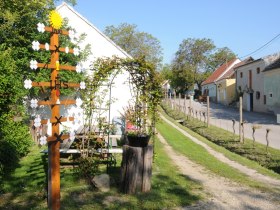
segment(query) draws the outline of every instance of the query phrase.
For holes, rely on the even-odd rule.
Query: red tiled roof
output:
[[[253,61],[254,59],[251,57],[248,58],[236,64],[223,75],[219,80],[226,79],[230,78],[234,75],[235,69],[236,68],[243,65]]]
[[[232,65],[237,59],[236,58],[230,61],[225,63],[215,70],[202,84],[203,85],[209,84],[212,83],[220,77],[224,72],[225,71],[229,68],[228,67]]]

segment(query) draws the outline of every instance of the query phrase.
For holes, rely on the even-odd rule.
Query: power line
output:
[[[267,46],[272,42],[278,38],[280,37],[280,34],[277,35],[269,41],[254,51],[244,56],[240,57],[241,58],[247,57],[257,52]]]

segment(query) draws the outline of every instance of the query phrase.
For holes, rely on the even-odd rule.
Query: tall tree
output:
[[[189,38],[182,41],[177,52],[176,52],[174,60],[172,62],[172,79],[171,84],[177,91],[184,92],[191,88],[196,84],[200,90],[201,84],[209,75],[215,69],[225,61],[234,57],[234,54],[227,48],[216,49],[216,47],[211,39],[204,38],[200,39]]]
[[[133,24],[123,23],[116,27],[112,25],[106,27],[104,33],[118,45],[130,55],[135,58],[139,58],[144,57],[147,61],[153,63],[158,69],[161,65],[162,59],[162,48],[159,40],[150,34],[145,32],[141,32],[137,30],[137,26]]]

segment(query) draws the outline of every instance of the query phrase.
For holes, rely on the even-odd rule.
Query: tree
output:
[[[227,48],[217,49],[212,40],[204,38],[200,39],[189,38],[182,41],[177,52],[176,52],[174,60],[172,62],[172,76],[171,83],[172,87],[178,91],[183,93],[189,89],[194,87],[195,83],[201,90],[201,84],[209,75],[214,70],[225,61],[231,59],[235,55]]]
[[[159,72],[162,79],[165,80],[171,80],[172,76],[171,66],[168,64],[164,64],[160,72]]]
[[[207,66],[207,70],[211,72],[212,72],[221,65],[227,61],[229,61],[236,57],[236,56],[229,48],[225,47],[224,48],[220,48],[216,49],[214,53],[209,56],[209,60]]]
[[[133,57],[137,59],[144,57],[146,61],[153,63],[158,69],[161,65],[162,59],[162,49],[159,40],[150,34],[145,32],[141,32],[137,30],[137,26],[133,24],[123,23],[116,27],[112,25],[106,27],[104,33],[118,45],[129,54]]]

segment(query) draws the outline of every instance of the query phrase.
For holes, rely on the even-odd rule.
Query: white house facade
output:
[[[76,32],[76,36],[78,37],[82,34],[86,35],[85,39],[79,44],[79,48],[84,49],[86,45],[90,45],[90,54],[85,61],[80,64],[89,76],[91,71],[91,64],[98,58],[107,58],[111,57],[116,56],[120,58],[131,58],[131,56],[124,51],[85,18],[66,3],[63,3],[56,8],[56,9],[62,17],[68,21],[68,25],[72,27]],[[108,83],[104,84],[104,89],[107,89],[103,96],[105,101],[111,101],[110,110],[108,109],[103,111],[103,117],[107,118],[107,120],[120,117],[124,107],[126,107],[131,99],[133,98],[133,95],[129,81],[129,73],[121,70],[116,70],[118,74],[112,76]],[[61,115],[67,117],[74,116],[78,116],[79,120],[78,127],[82,127],[84,120],[83,110],[75,106],[67,107],[67,110],[61,106]],[[67,122],[59,129],[63,130],[70,127],[70,129],[77,129],[77,125],[70,122]],[[42,110],[42,115],[49,115],[49,111]],[[100,106],[100,110],[104,109],[104,104]],[[50,126],[49,125],[48,134],[51,134]],[[111,83],[111,87],[110,89],[109,83]]]

